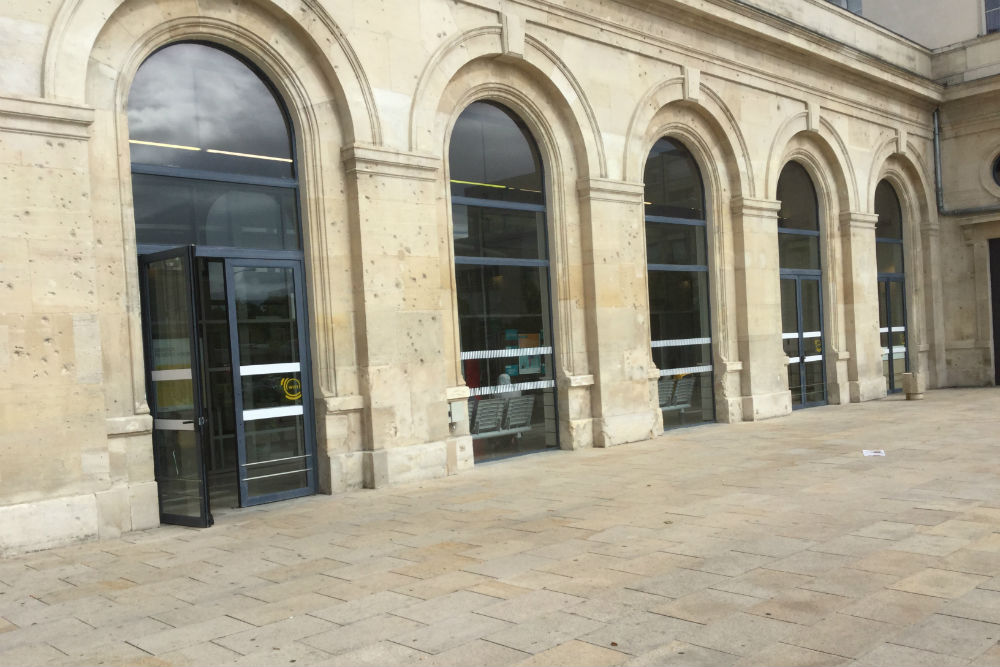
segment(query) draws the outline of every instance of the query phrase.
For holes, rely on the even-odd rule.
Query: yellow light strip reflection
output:
[[[198,151],[203,150],[197,147],[164,143],[148,141],[130,139],[128,143],[134,144],[158,147],[175,149],[193,151]]]
[[[293,160],[289,158],[285,158],[235,152],[213,149],[204,149],[209,153],[249,158],[284,162],[289,163],[293,162]]]
[[[538,193],[542,191],[537,190],[507,186],[496,184],[491,184],[452,179],[449,182],[458,184],[469,185],[502,189],[516,190],[525,192]]]

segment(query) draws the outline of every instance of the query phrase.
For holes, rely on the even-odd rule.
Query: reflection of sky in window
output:
[[[781,207],[779,213],[779,227],[818,231],[819,229],[816,190],[809,175],[801,165],[793,161],[785,165],[779,177],[777,188],[777,197],[781,202]]]
[[[163,48],[145,61],[138,71],[130,92],[128,111],[130,139],[203,149],[197,152],[132,144],[133,161],[189,168],[261,173],[265,175],[286,175],[290,168],[286,161],[291,158],[290,136],[282,112],[270,90],[256,74],[238,59],[219,49],[200,44],[182,43]],[[251,155],[284,158],[284,162],[211,154],[205,150],[218,150]]]
[[[471,105],[463,112],[453,131],[450,147],[450,179],[479,183],[500,184],[512,187],[541,190],[541,174],[530,144],[530,140],[505,111],[492,104],[479,102]]]

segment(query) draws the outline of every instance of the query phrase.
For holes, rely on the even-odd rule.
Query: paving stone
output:
[[[261,627],[254,627],[250,629],[214,639],[214,643],[244,655],[252,654],[261,651],[278,650],[282,644],[286,644],[302,638],[328,631],[336,627],[334,623],[312,616],[301,616],[280,621]]]
[[[589,643],[572,640],[536,654],[516,664],[525,667],[540,667],[568,665],[573,665],[577,667],[600,667],[621,665],[630,657],[626,654]]]
[[[329,665],[334,658],[328,653],[298,642],[287,642],[277,646],[253,652],[238,658],[230,663],[237,667],[257,667],[261,665],[295,667],[314,665],[319,666]]]
[[[246,630],[255,628],[254,626],[227,616],[221,616],[213,619],[166,630],[132,640],[129,642],[149,653],[155,655],[166,653],[189,645],[220,638]]]
[[[929,568],[923,571],[901,580],[890,586],[892,589],[932,596],[952,599],[960,597],[988,578],[982,576],[972,575],[933,568]]]
[[[773,570],[811,576],[815,577],[840,567],[847,566],[851,561],[848,557],[839,555],[822,553],[813,551],[803,551],[770,563],[766,567]]]
[[[558,611],[532,617],[530,622],[512,625],[498,632],[483,636],[489,641],[531,654],[540,653],[572,639],[578,638],[604,627],[603,623],[575,615]]]
[[[973,544],[967,539],[919,533],[895,542],[891,549],[934,556],[946,556],[962,548]]]
[[[406,646],[432,654],[436,654],[460,646],[476,639],[483,638],[510,627],[510,623],[469,612],[450,617],[446,621],[427,626],[415,627],[408,632],[396,633],[391,639]]]
[[[585,598],[563,594],[555,591],[541,590],[535,590],[498,603],[494,598],[493,604],[477,609],[477,613],[515,623],[523,623],[534,616],[560,610],[585,602]]]
[[[624,664],[628,667],[649,667],[668,666],[691,667],[729,667],[735,663],[737,656],[684,642],[679,640],[674,640],[665,645],[630,659]]]
[[[938,562],[936,566],[942,569],[993,577],[1000,574],[1000,552],[979,551],[970,549],[959,549]]]
[[[833,614],[808,627],[803,628],[782,641],[820,652],[851,658],[860,657],[885,639],[891,639],[897,631],[896,626],[878,621],[837,613]]]
[[[386,640],[395,640],[396,637],[405,636],[425,628],[421,623],[389,614],[381,614],[304,638],[300,642],[332,654],[341,654]]]
[[[765,602],[760,602],[745,610],[749,613],[803,625],[812,625],[833,613],[851,602],[851,598],[803,589],[789,589],[780,593],[774,598]]]
[[[850,667],[899,667],[903,665],[915,667],[960,667],[969,664],[967,660],[960,658],[922,650],[890,643],[883,643],[851,663]]]
[[[992,590],[976,588],[970,591],[961,597],[949,602],[939,609],[939,613],[948,615],[1000,624],[1000,592]]]
[[[863,558],[852,561],[849,566],[856,569],[905,577],[940,563],[940,559],[929,555],[886,549],[869,555]]]
[[[973,659],[1000,641],[1000,625],[975,620],[935,614],[892,639],[892,643],[968,659]]]
[[[530,654],[491,642],[480,639],[476,639],[456,647],[449,649],[437,654],[427,655],[409,664],[417,664],[421,666],[446,667],[467,667],[471,665],[486,667],[501,667],[517,664],[530,656]]]
[[[764,665],[771,667],[830,667],[844,664],[845,660],[842,656],[816,651],[798,646],[781,642],[776,642],[766,647],[760,651],[737,661],[732,664],[753,666]]]
[[[704,561],[702,558],[658,551],[637,557],[621,559],[619,563],[609,566],[610,568],[644,576],[655,576],[670,570],[682,567],[690,569]]]
[[[851,598],[860,598],[883,589],[898,580],[896,576],[869,572],[852,568],[837,568],[801,586],[806,589]]]
[[[701,627],[694,623],[653,613],[636,610],[632,610],[620,616],[614,620],[591,632],[577,638],[602,647],[609,648],[636,656],[649,652],[661,645]]]
[[[673,598],[679,598],[691,593],[714,585],[726,580],[728,576],[679,568],[657,577],[650,577],[642,579],[629,587],[640,591]]]
[[[759,598],[711,589],[704,589],[679,598],[664,604],[658,604],[649,608],[649,611],[697,623],[706,624],[735,612],[760,603]]]
[[[768,599],[789,588],[800,586],[812,581],[814,577],[807,575],[801,575],[767,569],[763,569],[748,573],[742,576],[722,581],[711,586],[712,589],[720,590],[759,598]]]
[[[915,524],[896,521],[879,521],[853,531],[852,534],[864,537],[875,538],[885,540],[899,540],[913,535],[916,531],[917,526]]]
[[[787,622],[746,613],[738,612],[703,626],[699,626],[683,634],[678,639],[703,647],[740,656],[745,656],[758,652],[768,645],[784,639],[793,634],[800,626]]]
[[[691,569],[723,575],[731,577],[740,575],[763,566],[775,560],[774,557],[735,551],[729,551],[723,554],[704,558],[701,563],[690,566]]]
[[[1000,643],[988,649],[972,660],[969,664],[978,667],[994,667],[1000,663]],[[955,660],[959,660],[957,657]]]
[[[946,599],[936,597],[888,589],[873,594],[846,606],[839,610],[841,613],[901,626],[905,626],[919,621],[931,615],[946,604]]]
[[[496,598],[468,591],[457,591],[440,597],[418,603],[398,607],[392,612],[396,615],[426,624],[432,624],[439,623],[455,616],[487,607],[497,603]]]
[[[629,589],[615,589],[570,607],[565,610],[574,614],[602,622],[612,622],[633,611],[649,611],[671,600],[666,597]]]
[[[510,578],[530,570],[535,570],[552,564],[553,560],[520,553],[512,555],[497,557],[467,566],[462,571],[470,572],[500,579]]]
[[[133,647],[134,651],[145,658],[130,658],[122,664],[141,664],[146,665],[153,664],[174,665],[197,667],[202,667],[206,665],[225,665],[232,664],[243,656],[235,652],[209,641],[186,646],[154,657]],[[90,664],[90,660],[81,659],[80,664]],[[150,662],[154,660],[160,661],[156,663]]]

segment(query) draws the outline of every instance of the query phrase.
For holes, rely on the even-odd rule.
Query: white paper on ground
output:
[[[863,450],[863,455],[867,457],[872,456],[885,456],[885,451],[881,449],[877,450]]]

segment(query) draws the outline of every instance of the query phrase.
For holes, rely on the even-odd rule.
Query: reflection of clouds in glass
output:
[[[450,178],[480,183],[502,184],[511,186],[541,189],[541,180],[539,170],[529,143],[530,139],[504,110],[492,104],[479,102],[471,104],[463,113],[453,131],[450,147]]]
[[[152,55],[139,69],[130,93],[128,112],[131,138],[136,139],[278,157],[291,157],[287,126],[274,96],[260,78],[238,59],[218,49],[204,45],[184,43],[167,47]]]

